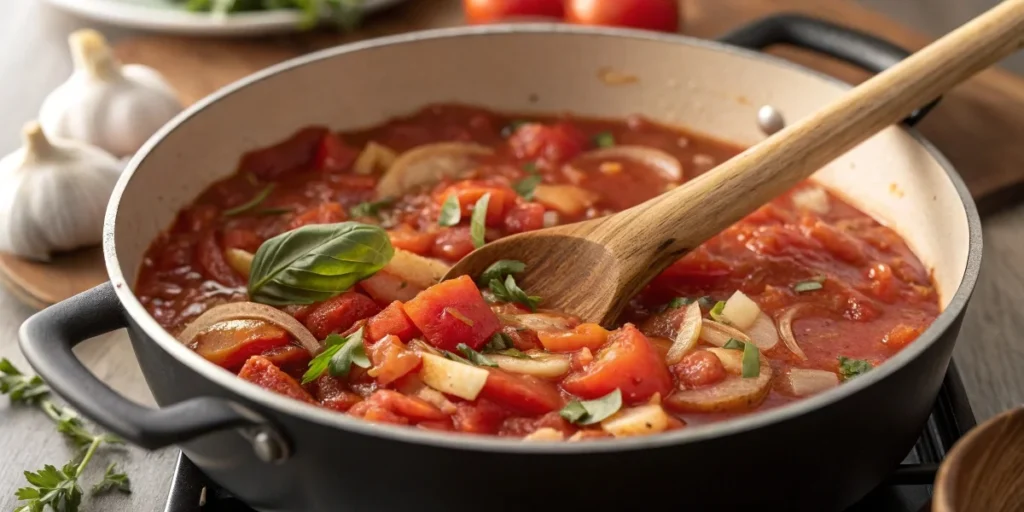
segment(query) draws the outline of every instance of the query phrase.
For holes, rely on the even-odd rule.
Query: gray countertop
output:
[[[1020,339],[1024,328],[1024,309],[1017,303],[1024,295],[1024,206],[1019,206],[984,220],[985,253],[980,280],[966,317],[955,355],[976,415],[981,420],[1024,402],[1024,345]],[[17,148],[21,124],[35,117],[43,96],[66,77],[70,68],[65,39],[68,32],[88,24],[103,31],[112,39],[125,36],[126,31],[89,23],[53,9],[36,0],[5,0],[0,3],[0,75],[0,155]],[[34,410],[8,406],[7,400],[0,400],[0,453],[4,454],[0,470],[0,510],[12,510],[15,506],[13,490],[25,483],[21,471],[40,468],[45,464],[63,465],[72,454],[46,417]],[[117,451],[105,452],[91,466],[91,478],[98,478],[108,458],[119,462],[131,474],[134,493],[129,497],[86,498],[82,510],[143,512],[163,510],[177,449],[148,452],[130,447]],[[114,333],[87,342],[75,349],[93,371],[114,388],[141,403],[152,402],[124,333]],[[887,11],[920,29],[935,32],[946,30],[995,1],[991,0],[905,0],[899,3],[886,0],[865,0],[870,6]],[[8,357],[24,370],[31,370],[17,349],[17,328],[33,311],[0,288],[0,357]],[[1010,63],[1013,68],[1024,69],[1024,64]]]

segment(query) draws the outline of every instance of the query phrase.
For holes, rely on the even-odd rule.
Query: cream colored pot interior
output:
[[[748,145],[764,139],[755,122],[758,107],[768,104],[778,108],[790,123],[839,96],[845,87],[826,79],[749,54],[644,37],[620,37],[591,33],[479,33],[454,37],[406,38],[403,42],[338,53],[259,80],[218,99],[174,128],[146,155],[122,193],[114,230],[116,255],[129,286],[133,283],[148,243],[172,222],[175,213],[213,182],[233,172],[243,151],[276,143],[302,127],[317,123],[344,130],[376,124],[434,102],[462,102],[499,110],[573,113],[616,118],[638,113],[660,122],[687,127],[725,140]],[[815,178],[902,234],[935,276],[945,306],[960,284],[968,258],[968,221],[957,192],[938,161],[906,131],[891,127],[816,174]],[[613,85],[601,79],[610,70],[636,77],[632,83]]]

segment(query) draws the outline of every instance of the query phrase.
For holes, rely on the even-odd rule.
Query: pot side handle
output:
[[[762,19],[734,30],[718,38],[720,42],[754,50],[761,50],[777,44],[785,44],[817,52],[857,66],[874,73],[880,73],[909,56],[911,52],[873,35],[826,21],[798,14],[780,14]],[[942,99],[937,98],[929,104],[914,112],[904,120],[905,125],[914,126]]]
[[[53,390],[84,415],[111,432],[134,444],[151,450],[187,441],[208,433],[233,428],[245,429],[250,438],[260,438],[264,446],[269,438],[281,439],[258,415],[232,402],[212,397],[198,397],[159,409],[143,407],[123,397],[93,375],[72,352],[73,347],[84,340],[128,326],[125,315],[111,283],[107,282],[38,312],[22,324],[19,334],[21,349],[31,365]]]

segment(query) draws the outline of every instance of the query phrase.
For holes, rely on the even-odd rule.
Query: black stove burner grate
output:
[[[955,364],[951,363],[931,414],[917,444],[898,469],[881,485],[845,512],[927,512],[932,492],[932,483],[939,465],[953,444],[976,423]],[[242,502],[210,481],[188,458],[180,454],[164,512],[256,512]]]

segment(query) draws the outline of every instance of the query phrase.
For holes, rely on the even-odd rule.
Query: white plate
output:
[[[285,10],[244,12],[221,17],[216,17],[208,13],[189,12],[183,7],[183,3],[170,0],[46,0],[53,5],[86,18],[111,24],[138,29],[189,35],[243,36],[290,32],[299,30],[300,15],[296,12]],[[364,9],[369,12],[392,6],[405,0],[364,0]]]

